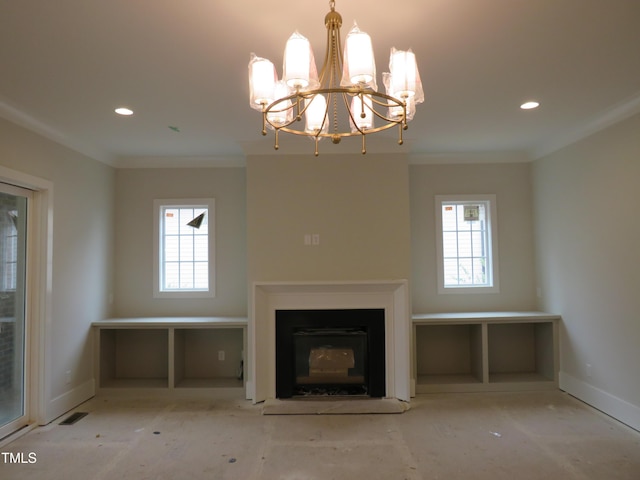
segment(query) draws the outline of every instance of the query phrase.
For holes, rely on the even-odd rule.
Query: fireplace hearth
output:
[[[312,310],[276,310],[276,398],[304,397],[347,396],[385,397],[385,309],[316,309]]]

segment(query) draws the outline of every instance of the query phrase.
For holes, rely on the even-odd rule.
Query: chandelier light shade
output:
[[[262,105],[271,103],[275,98],[275,88],[277,80],[277,75],[275,67],[272,62],[266,59],[257,57],[253,54],[249,64],[250,88],[250,103],[253,108],[262,109]]]
[[[288,40],[285,49],[285,53],[283,69],[284,82],[292,89],[304,89],[316,87],[318,84],[318,80],[314,56],[309,40],[296,31]]]
[[[425,100],[415,55],[411,50],[404,51],[391,48],[389,68],[382,76],[385,93],[378,92],[375,61],[371,38],[355,24],[346,37],[343,51],[340,33],[343,18],[335,10],[335,1],[329,1],[330,11],[326,16],[327,43],[324,61],[319,75],[309,40],[296,31],[289,38],[285,47],[282,79],[279,80],[273,62],[251,53],[249,65],[250,107],[262,112],[263,122],[262,134],[266,135],[268,129],[275,132],[274,149],[279,149],[279,132],[309,137],[315,142],[315,156],[319,154],[318,146],[320,139],[329,138],[337,145],[343,137],[360,136],[362,140],[362,153],[366,154],[366,135],[383,131],[393,127],[398,127],[398,145],[403,143],[402,131],[407,129],[407,122],[414,118],[416,106]]]
[[[376,71],[374,55],[370,35],[360,31],[356,24],[347,36],[345,43],[344,56],[343,75],[341,85],[345,86],[358,85],[366,85],[373,90],[377,90],[376,81]]]
[[[326,98],[321,94],[317,94],[305,99],[305,132],[310,135],[316,136],[319,134],[327,134],[329,125]]]
[[[279,109],[271,109],[267,114],[267,126],[272,129],[276,126],[282,126],[292,122],[293,112],[291,100],[285,100],[281,102]],[[273,93],[273,98],[283,98],[289,96],[289,90],[286,84],[283,80],[275,82]]]
[[[414,102],[421,103],[424,99],[420,78],[414,53],[410,50],[406,51],[402,51],[392,48],[390,58],[390,69],[391,89],[394,95],[397,95],[403,98],[416,97]]]

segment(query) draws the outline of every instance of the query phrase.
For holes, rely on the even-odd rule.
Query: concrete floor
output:
[[[496,480],[559,479],[640,480],[640,433],[630,429],[561,392],[518,393],[436,394],[419,396],[412,401],[410,410],[402,414],[336,415],[262,415],[262,405],[253,405],[236,392],[216,398],[171,398],[119,396],[99,396],[75,409],[90,413],[72,426],[59,426],[60,419],[45,427],[38,428],[0,448],[0,476],[2,480],[97,479],[157,479],[328,480],[479,479]],[[9,453],[20,454],[26,463],[9,463]]]

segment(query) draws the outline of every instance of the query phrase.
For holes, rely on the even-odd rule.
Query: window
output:
[[[18,239],[17,223],[18,211],[14,209],[4,210],[1,212],[5,214],[0,219],[0,292],[11,292],[16,290],[17,282]]]
[[[436,224],[437,238],[436,247],[438,259],[438,293],[498,293],[497,230],[496,199],[494,195],[458,195],[456,196],[436,196]]]
[[[213,297],[215,292],[214,285],[214,199],[189,199],[185,200],[154,200],[155,219],[154,266],[154,296],[180,298]]]

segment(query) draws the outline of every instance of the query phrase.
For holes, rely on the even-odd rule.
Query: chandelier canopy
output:
[[[267,129],[275,130],[275,149],[279,149],[279,131],[308,137],[315,141],[315,156],[319,155],[318,142],[323,138],[330,138],[336,145],[344,137],[361,135],[362,141],[362,154],[366,154],[366,135],[383,131],[398,126],[398,145],[403,143],[402,132],[415,114],[416,104],[423,102],[424,96],[415,56],[411,50],[403,51],[391,48],[389,67],[390,71],[382,74],[385,93],[378,92],[375,61],[370,37],[355,24],[347,36],[343,51],[340,35],[342,17],[335,9],[335,1],[329,1],[330,11],[325,17],[325,25],[327,29],[327,42],[324,62],[318,76],[313,52],[308,39],[296,32],[289,38],[285,48],[283,66],[283,78],[279,80],[273,63],[252,53],[249,64],[250,106],[262,112],[263,120],[262,134],[267,135]]]

